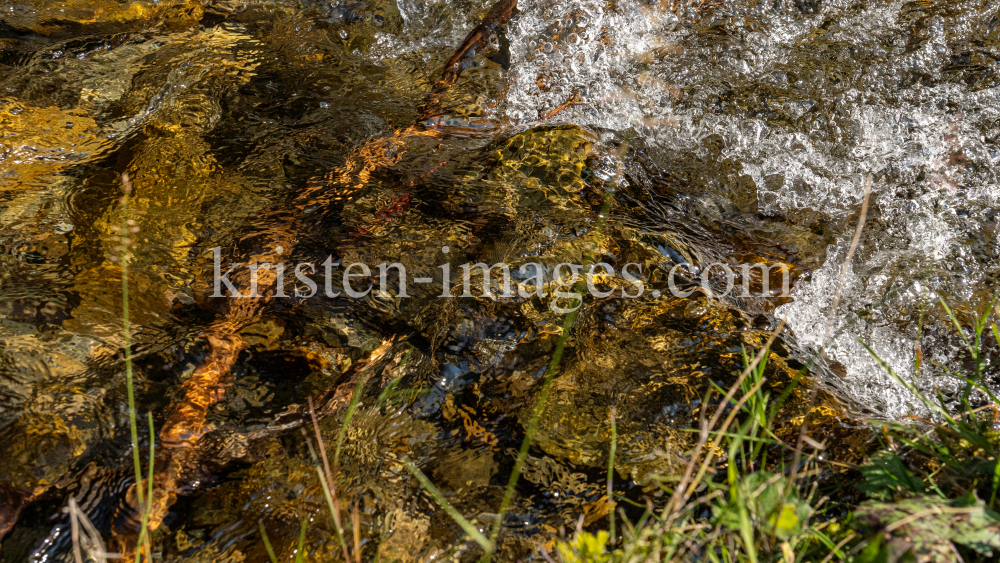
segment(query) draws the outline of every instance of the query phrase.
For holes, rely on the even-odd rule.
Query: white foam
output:
[[[707,150],[701,141],[712,134],[725,141],[719,158],[734,162],[757,183],[759,212],[776,217],[807,209],[842,227],[824,265],[793,291],[795,302],[778,309],[802,341],[818,345],[824,333],[828,310],[862,197],[865,173],[880,174],[873,188],[873,209],[849,278],[850,284],[834,317],[836,327],[847,326],[828,353],[847,367],[849,388],[855,398],[890,418],[913,409],[913,402],[870,357],[858,339],[868,342],[903,377],[913,377],[915,334],[901,333],[916,321],[903,317],[920,296],[913,283],[919,279],[924,296],[937,291],[953,299],[965,299],[992,274],[1000,273],[1000,248],[995,242],[974,252],[969,241],[994,241],[995,220],[984,217],[1000,206],[999,169],[1000,89],[968,86],[948,65],[974,33],[980,33],[995,10],[979,10],[966,1],[952,11],[956,16],[925,15],[920,27],[912,23],[917,16],[906,3],[878,4],[842,0],[822,2],[819,14],[803,14],[791,3],[729,3],[703,18],[686,9],[676,14],[632,0],[616,1],[614,10],[597,0],[523,0],[510,31],[513,67],[497,118],[527,124],[578,94],[588,103],[568,108],[558,119],[619,130],[633,129],[666,155],[686,153],[700,157]],[[670,169],[670,156],[657,164]],[[724,99],[735,97],[746,109]]]

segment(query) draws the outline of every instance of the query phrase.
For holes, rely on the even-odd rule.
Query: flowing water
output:
[[[788,320],[769,371],[776,387],[809,362],[831,332],[826,358],[811,363],[808,386],[819,389],[833,456],[859,456],[868,435],[860,417],[895,419],[920,408],[870,357],[861,340],[922,389],[955,387],[929,366],[966,359],[934,300],[941,295],[961,313],[985,304],[1000,273],[1000,171],[1000,1],[783,1],[738,2],[522,0],[510,21],[425,119],[426,101],[450,56],[491,7],[484,0],[206,1],[0,0],[0,528],[2,561],[71,561],[67,502],[75,497],[110,547],[134,543],[135,515],[127,499],[133,483],[125,379],[121,233],[131,237],[127,282],[139,413],[154,412],[157,480],[166,495],[153,549],[164,561],[266,561],[259,521],[284,560],[292,557],[301,519],[308,519],[306,546],[314,560],[338,560],[341,552],[301,428],[311,428],[305,399],[316,396],[322,433],[331,457],[357,382],[361,393],[339,457],[338,492],[367,559],[425,560],[470,557],[478,550],[414,479],[403,460],[412,460],[462,513],[482,527],[492,524],[565,317],[548,297],[442,298],[441,264],[541,263],[549,290],[558,263],[640,263],[646,290],[641,297],[621,274],[600,280],[612,296],[583,300],[501,539],[502,560],[530,558],[563,530],[605,523],[610,416],[617,413],[616,493],[637,503],[665,501],[656,480],[677,472],[694,438],[687,432],[712,381],[726,388],[741,370],[741,349],[759,348],[782,317]],[[215,263],[283,262],[321,265],[328,256],[343,263],[398,263],[437,282],[363,296],[213,299]],[[719,279],[683,298],[667,291],[670,270],[690,290],[711,264],[783,263],[791,273],[791,296],[719,297]],[[867,173],[873,174],[870,212],[838,306],[830,310],[859,213]],[[782,416],[791,421],[805,412],[805,395],[797,392]]]

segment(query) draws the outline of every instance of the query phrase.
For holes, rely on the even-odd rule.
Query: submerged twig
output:
[[[567,101],[561,104],[546,114],[542,115],[540,113],[540,121],[545,121],[551,119],[563,111],[575,105],[584,105],[588,102],[583,102],[581,98],[578,94],[572,94],[567,100]]]
[[[478,51],[487,45],[497,28],[505,24],[510,18],[517,5],[517,0],[499,0],[490,10],[481,23],[470,31],[461,45],[446,64],[441,77],[430,94],[426,98],[424,108],[421,113],[420,122],[442,114],[441,103],[445,95],[464,70],[471,67]]]

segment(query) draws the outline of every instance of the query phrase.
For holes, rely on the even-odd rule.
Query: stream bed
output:
[[[538,548],[579,527],[605,526],[609,506],[607,472],[612,416],[616,421],[615,496],[631,517],[667,501],[660,483],[681,471],[693,445],[702,398],[714,383],[725,390],[784,318],[768,367],[769,386],[779,392],[802,371],[805,381],[782,410],[783,436],[794,441],[812,388],[819,392],[813,438],[826,440],[829,458],[858,463],[871,439],[868,422],[922,413],[920,403],[871,358],[863,342],[918,388],[953,393],[956,384],[933,376],[931,365],[965,361],[950,321],[932,306],[939,296],[962,315],[990,301],[1000,272],[1000,1],[751,1],[523,0],[451,88],[429,102],[449,58],[492,7],[484,0],[215,1],[0,0],[0,561],[73,561],[67,503],[73,497],[111,549],[125,549],[136,528],[125,350],[130,349],[144,468],[153,414],[158,503],[152,551],[163,561],[268,561],[259,526],[263,524],[281,560],[292,560],[303,518],[310,561],[342,560],[341,549],[302,430],[313,431],[307,400],[313,398],[328,454],[337,455],[337,492],[366,560],[469,560],[481,553],[407,468],[411,461],[473,525],[492,526],[553,354],[562,353],[499,543],[496,560],[541,560]],[[486,296],[461,287],[461,264],[507,264],[528,294]],[[559,295],[558,264],[610,264],[582,301]],[[834,300],[870,173],[870,210],[835,309]],[[230,279],[238,291],[259,280],[263,297],[227,297],[219,276],[237,262]],[[248,264],[284,264],[285,295],[275,288],[275,267],[251,280]],[[378,264],[399,264],[409,277],[390,274],[380,290]],[[564,350],[558,345],[568,311],[578,307]],[[310,263],[314,295],[293,273]],[[347,282],[375,288],[357,297],[348,295]],[[1000,383],[991,348],[988,384]],[[350,264],[367,268],[352,280],[344,274]],[[129,320],[124,319],[123,252]]]

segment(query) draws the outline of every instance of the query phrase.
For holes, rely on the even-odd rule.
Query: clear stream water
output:
[[[160,455],[156,474],[174,476],[154,544],[163,560],[266,561],[257,523],[263,521],[282,558],[291,558],[302,517],[309,519],[307,548],[318,561],[341,556],[300,428],[308,395],[322,399],[321,425],[328,446],[335,443],[355,381],[365,379],[360,407],[345,436],[340,472],[342,500],[357,507],[365,556],[427,561],[475,551],[401,462],[412,458],[462,512],[482,526],[491,524],[563,318],[540,299],[436,299],[437,288],[359,299],[270,299],[240,308],[211,297],[213,247],[235,262],[260,257],[304,261],[404,262],[411,276],[470,261],[580,263],[592,252],[611,263],[640,262],[649,288],[661,288],[676,262],[695,274],[712,263],[783,262],[793,271],[791,297],[587,298],[575,326],[503,537],[502,559],[538,557],[535,547],[583,518],[588,527],[604,518],[610,407],[620,414],[616,490],[627,498],[660,500],[652,478],[675,471],[689,443],[688,427],[711,380],[723,385],[738,373],[740,346],[759,347],[780,318],[788,319],[772,369],[777,383],[810,360],[831,324],[836,337],[810,375],[836,427],[865,438],[859,417],[897,419],[920,408],[870,357],[861,340],[922,389],[954,389],[931,364],[965,361],[956,334],[933,303],[940,295],[962,315],[986,305],[1000,275],[1000,177],[1000,1],[870,2],[803,0],[719,3],[522,0],[513,18],[446,95],[442,116],[414,126],[446,60],[491,6],[485,1],[352,0],[344,2],[0,0],[0,532],[0,561],[69,561],[68,523],[61,509],[74,495],[109,545],[127,544],[132,516],[124,499],[132,483],[124,373],[119,225],[126,218],[132,238],[129,284],[139,412],[153,412],[158,430],[174,419],[223,331],[241,344],[204,396],[205,434],[196,445]],[[858,216],[867,173],[873,174],[871,209],[836,312],[829,310]],[[121,173],[134,184],[125,218],[121,202]]]

